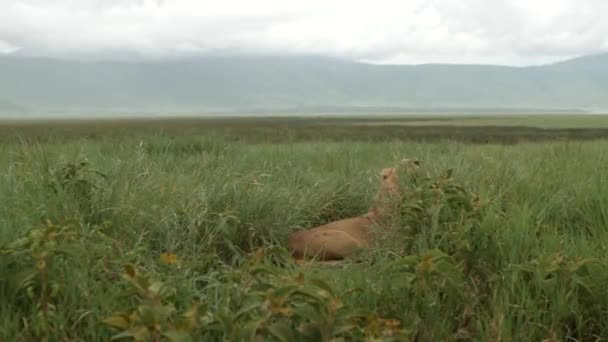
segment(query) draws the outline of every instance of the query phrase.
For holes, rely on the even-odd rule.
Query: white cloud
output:
[[[15,52],[19,50],[20,48],[2,40],[0,40],[0,54],[10,54]]]
[[[272,0],[225,0],[221,1],[191,0],[0,0],[0,52],[19,45],[25,54],[61,56],[131,54],[147,56],[166,56],[203,53],[210,51],[226,49],[246,52],[323,54],[376,62],[403,63],[443,62],[520,64],[541,63],[608,49],[608,22],[601,16],[608,12],[608,0],[385,0],[367,1],[351,0],[312,0],[304,1]]]

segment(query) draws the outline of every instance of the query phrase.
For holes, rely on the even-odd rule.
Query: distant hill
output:
[[[23,107],[7,101],[4,101],[0,99],[0,113],[20,113],[25,111],[25,107],[24,109]]]
[[[526,67],[506,67],[502,66],[429,64],[423,65],[375,65],[343,60],[311,56],[290,57],[252,56],[209,57],[177,60],[83,62],[38,58],[0,57],[0,106],[26,107],[33,110],[140,111],[192,111],[259,110],[293,108],[297,109],[366,107],[373,108],[410,108],[430,111],[448,108],[467,108],[472,110],[485,108],[506,109],[520,108],[537,109],[608,109],[608,54],[583,57],[550,65]]]

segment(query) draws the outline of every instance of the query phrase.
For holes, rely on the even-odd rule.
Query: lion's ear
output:
[[[420,161],[417,159],[415,159],[414,162],[415,165],[420,166]]]

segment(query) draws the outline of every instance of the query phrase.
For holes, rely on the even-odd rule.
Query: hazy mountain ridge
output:
[[[0,58],[0,110],[11,111],[24,107],[33,110],[126,110],[159,111],[251,109],[259,108],[370,107],[395,107],[433,109],[446,108],[562,108],[599,109],[608,108],[608,54],[583,57],[550,65],[529,67],[513,67],[482,65],[458,65],[436,64],[414,65],[374,65],[320,57],[265,57],[239,56],[157,61],[84,62],[36,58],[8,57]]]
[[[4,101],[0,99],[0,112],[21,112],[25,110],[26,109],[22,107],[13,103],[6,101]]]

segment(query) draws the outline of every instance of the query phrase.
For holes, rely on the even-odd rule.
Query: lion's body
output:
[[[338,260],[345,258],[360,249],[368,247],[372,241],[373,235],[370,229],[373,225],[385,226],[392,215],[394,211],[395,198],[399,192],[397,168],[386,168],[381,171],[382,181],[380,189],[374,198],[374,202],[367,214],[351,218],[344,219],[328,223],[311,229],[295,232],[288,237],[288,245],[295,259],[314,258],[319,261]],[[418,167],[418,161],[410,162],[407,168]]]
[[[355,252],[361,248],[367,247],[369,243],[369,228],[373,223],[372,219],[366,215],[344,219],[332,222],[307,230],[298,231],[289,236],[288,240],[288,244],[293,252],[293,256],[297,259],[311,257],[321,260],[334,260],[341,259]]]

